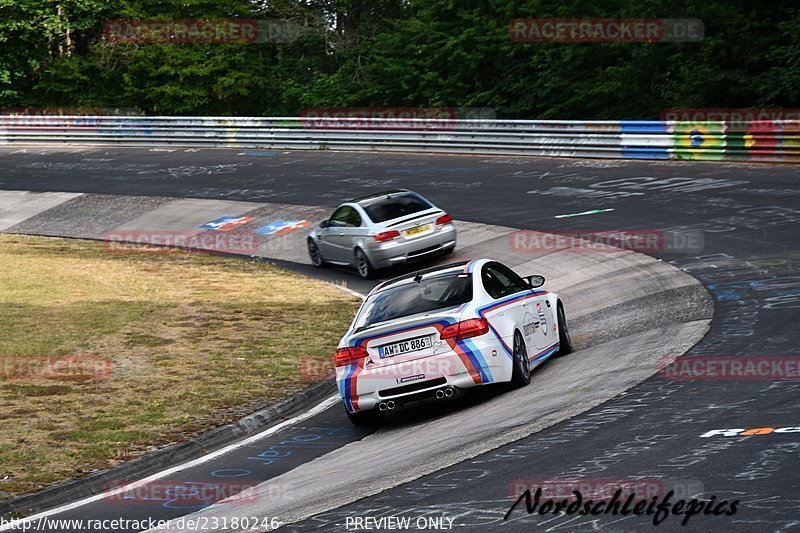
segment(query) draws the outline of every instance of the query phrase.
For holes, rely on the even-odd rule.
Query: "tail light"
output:
[[[440,225],[447,224],[452,222],[452,218],[449,214],[445,214],[439,217],[438,217],[436,221],[436,225]]]
[[[479,319],[470,319],[453,324],[442,329],[440,335],[441,339],[454,338],[458,340],[479,336],[485,334],[489,331],[489,325],[487,319],[481,318]]]
[[[361,359],[367,357],[367,349],[361,346],[356,346],[352,347],[346,347],[337,349],[334,358],[335,367],[346,366],[356,362]]]
[[[385,242],[391,240],[400,236],[399,232],[395,230],[389,230],[391,231],[382,232],[375,235],[374,238],[377,242]]]

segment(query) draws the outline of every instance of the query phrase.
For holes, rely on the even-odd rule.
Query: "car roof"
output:
[[[349,201],[351,203],[359,203],[394,194],[412,192],[406,189],[392,189],[389,190],[373,193],[361,197],[355,198]]]
[[[375,287],[370,293],[371,294],[378,292],[398,283],[407,280],[412,279],[419,275],[431,274],[436,272],[450,270],[463,267],[471,262],[467,260],[427,268],[414,271],[407,274],[390,279]]]

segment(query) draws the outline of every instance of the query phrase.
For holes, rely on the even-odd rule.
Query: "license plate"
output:
[[[380,358],[392,357],[398,355],[421,350],[432,347],[431,336],[423,336],[395,343],[385,345],[378,347],[379,355]]]
[[[416,235],[429,231],[431,227],[430,223],[425,225],[423,225],[404,230],[404,236],[409,237]]]

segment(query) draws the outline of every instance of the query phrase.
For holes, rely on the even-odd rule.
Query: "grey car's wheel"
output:
[[[375,276],[375,271],[365,253],[359,248],[357,248],[354,253],[355,263],[356,268],[360,276],[365,279],[371,279]]]
[[[530,369],[527,352],[522,335],[517,331],[514,336],[513,355],[513,367],[511,383],[514,387],[522,387],[528,385],[531,379]]]
[[[573,349],[569,332],[568,325],[563,307],[560,301],[557,302],[557,317],[560,346],[556,356],[562,356],[571,353]]]
[[[384,413],[376,410],[360,411],[352,413],[345,407],[345,411],[352,424],[356,426],[363,427],[374,426],[380,424],[384,417]]]
[[[317,267],[321,267],[325,266],[325,262],[322,254],[317,245],[312,239],[307,240],[308,250],[309,257],[313,265]]]

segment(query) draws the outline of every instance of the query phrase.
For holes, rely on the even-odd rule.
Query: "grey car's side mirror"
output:
[[[320,228],[326,228],[330,226],[330,224],[329,220],[323,220],[319,225]]]
[[[540,287],[544,284],[545,280],[544,276],[538,275],[531,275],[525,277],[531,289],[534,289]]]

